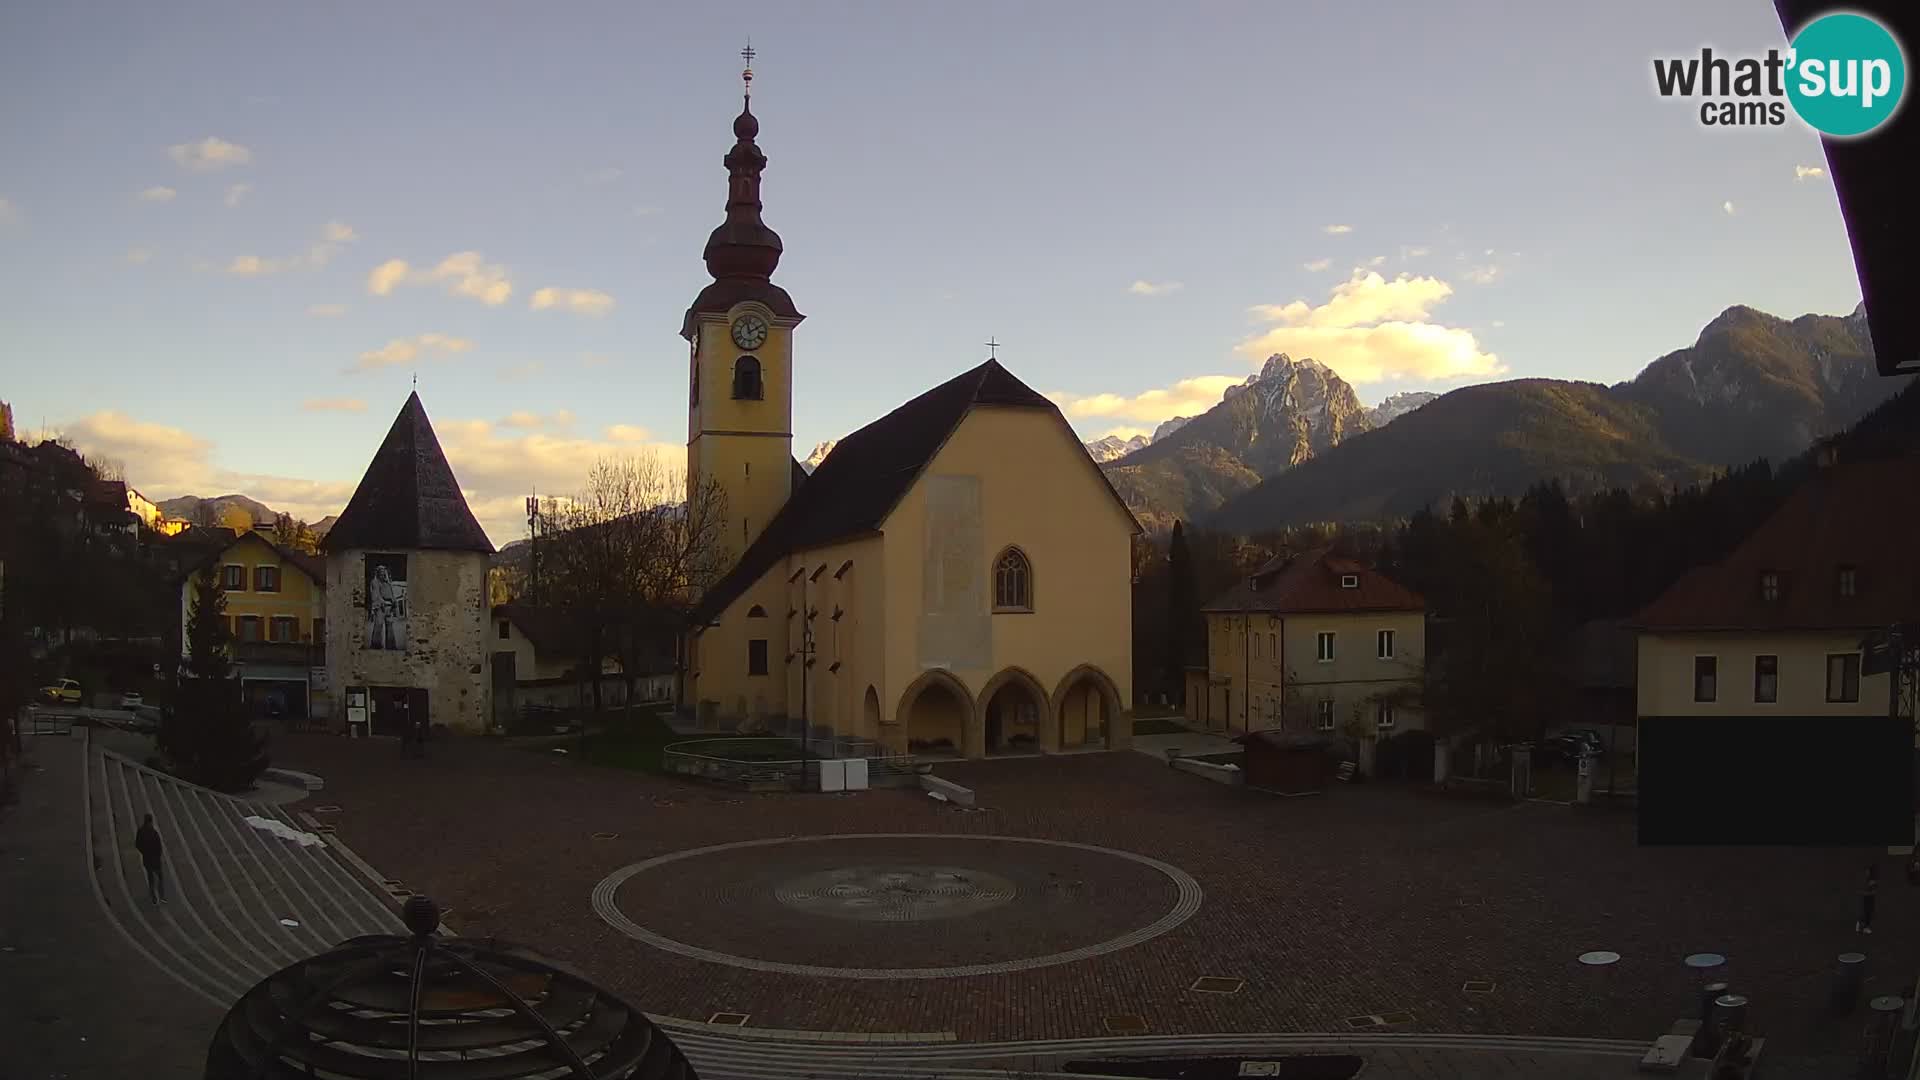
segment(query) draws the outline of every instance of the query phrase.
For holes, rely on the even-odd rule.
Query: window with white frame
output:
[[[1395,728],[1396,720],[1394,707],[1391,703],[1383,702],[1377,702],[1375,710],[1376,726],[1378,730],[1387,731]]]
[[[1330,699],[1324,699],[1316,702],[1316,723],[1319,730],[1328,731],[1333,730],[1335,726],[1335,702]]]
[[[226,564],[223,568],[223,587],[226,592],[245,591],[247,587],[247,566],[234,564]]]
[[[1326,663],[1334,661],[1336,652],[1336,633],[1331,631],[1324,631],[1316,633],[1316,658],[1318,662]]]
[[[1377,658],[1384,660],[1394,659],[1395,654],[1395,631],[1391,629],[1382,629],[1377,632]]]

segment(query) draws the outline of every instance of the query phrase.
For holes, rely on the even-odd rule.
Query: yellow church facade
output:
[[[803,317],[771,276],[781,253],[779,237],[761,221],[758,122],[748,109],[735,121],[727,217],[708,242],[705,262],[714,279],[688,310],[682,331],[690,346],[688,464],[690,491],[710,483],[724,492],[726,544],[738,557],[700,603],[684,654],[684,698],[709,724],[758,724],[835,738],[861,752],[969,757],[1123,747],[1131,742],[1131,552],[1140,528],[1054,404],[991,359],[931,389],[843,439],[810,476],[792,458],[792,390],[801,371],[793,350]]]

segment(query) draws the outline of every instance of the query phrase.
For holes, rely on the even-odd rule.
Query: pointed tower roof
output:
[[[416,392],[409,395],[352,497],[322,542],[328,551],[355,549],[409,549],[470,551],[492,554],[495,550],[468,507]]]
[[[762,220],[761,177],[768,160],[756,144],[760,121],[751,113],[750,92],[752,73],[750,66],[742,74],[749,92],[743,95],[743,110],[732,124],[736,142],[723,159],[730,181],[724,221],[712,231],[703,253],[706,266],[714,281],[698,295],[683,321],[683,336],[691,337],[695,314],[724,312],[744,300],[758,300],[777,315],[797,321],[803,318],[784,289],[769,281],[783,253],[782,239]],[[750,65],[752,51],[750,47],[742,53]]]

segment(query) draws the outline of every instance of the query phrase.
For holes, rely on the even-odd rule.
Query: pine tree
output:
[[[1182,522],[1177,520],[1173,523],[1168,556],[1168,589],[1166,661],[1168,683],[1173,689],[1174,699],[1184,706],[1185,671],[1189,646],[1195,635],[1195,625],[1199,618],[1195,597],[1196,591],[1194,569]]]
[[[194,783],[229,792],[247,791],[269,763],[264,741],[256,733],[242,705],[239,686],[232,676],[224,588],[210,565],[197,575],[188,620],[186,677],[177,681],[179,690],[172,708],[164,716],[158,738],[158,747],[177,775]]]

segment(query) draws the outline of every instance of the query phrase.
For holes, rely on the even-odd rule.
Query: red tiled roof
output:
[[[1348,559],[1332,556],[1324,548],[1297,557],[1276,557],[1202,608],[1207,612],[1271,612],[1277,614],[1339,612],[1425,611],[1423,598],[1374,569]],[[1343,588],[1340,582],[1343,575],[1358,576],[1357,588]]]
[[[1637,615],[1635,625],[1648,630],[1699,630],[1866,629],[1920,619],[1920,565],[1916,565],[1916,541],[1920,532],[1920,458],[1906,458],[1820,468],[1720,564],[1692,569]],[[1854,567],[1854,596],[1839,595],[1839,570]],[[1762,574],[1778,574],[1778,599],[1762,597]]]

